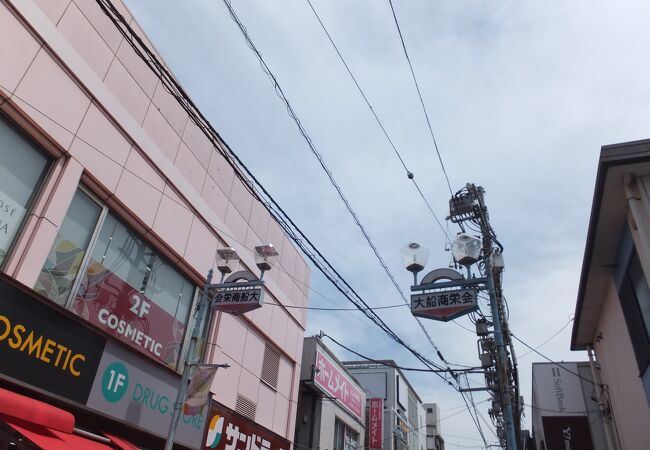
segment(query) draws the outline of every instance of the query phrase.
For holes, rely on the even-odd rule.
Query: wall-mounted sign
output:
[[[546,416],[542,418],[545,441],[545,445],[547,449],[577,450],[594,450],[589,421],[587,416]]]
[[[383,417],[384,413],[383,408],[383,398],[371,398],[370,403],[368,421],[368,447],[372,449],[383,449]]]
[[[130,352],[116,344],[108,342],[97,372],[87,404],[88,407],[112,417],[123,420],[134,426],[161,437],[165,437],[170,425],[174,402],[176,398],[181,377],[176,375],[134,352]],[[176,433],[176,441],[197,450],[201,445],[201,438],[205,424],[205,413],[193,416],[181,415]]]
[[[84,275],[81,287],[72,307],[74,312],[95,325],[141,352],[169,366],[176,366],[186,326],[154,302],[97,262],[92,262]]]
[[[314,384],[320,388],[326,394],[335,397],[346,409],[363,422],[363,411],[365,404],[365,395],[339,365],[328,355],[321,349],[317,347],[314,368]]]
[[[212,303],[214,309],[237,315],[259,308],[262,304],[263,295],[264,291],[262,287],[256,286],[246,286],[246,283],[232,283],[235,284],[241,284],[245,286],[237,286],[221,287],[215,290],[212,294]]]
[[[533,363],[533,387],[535,394],[535,405],[537,409],[536,413],[542,416],[561,416],[565,415],[574,416],[581,412],[587,413],[581,382],[574,374],[579,372],[577,363],[564,362],[560,364],[550,363]]]
[[[448,290],[425,293],[411,294],[411,310],[413,315],[426,318],[443,321],[448,321],[478,309],[477,296],[477,288],[459,288],[461,289]]]
[[[398,424],[396,431],[401,441],[403,441],[407,446],[408,444],[409,438],[408,440],[409,434],[409,427],[406,422],[399,417],[397,418]]]
[[[204,436],[202,449],[233,450],[289,450],[290,442],[286,439],[220,404],[213,400],[211,403],[207,421],[206,431]]]
[[[82,404],[86,403],[105,345],[105,339],[82,325],[69,318],[4,280],[0,280],[0,372],[13,378]]]

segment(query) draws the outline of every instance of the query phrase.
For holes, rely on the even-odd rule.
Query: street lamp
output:
[[[459,233],[451,244],[451,252],[456,262],[464,266],[468,266],[478,261],[481,252],[482,242],[479,238],[463,233]]]
[[[424,269],[429,256],[429,249],[417,243],[412,242],[402,248],[400,252],[403,263],[407,270],[413,273],[414,279],[414,284],[417,284],[417,274]]]
[[[227,248],[217,249],[217,259],[216,263],[218,271],[222,274],[222,278],[227,274],[233,272],[237,263],[241,260],[235,250],[231,247],[225,247]]]
[[[261,245],[255,247],[256,254],[255,255],[255,260],[257,267],[260,269],[261,273],[259,280],[263,280],[264,272],[270,270],[275,263],[279,254],[273,245],[270,242],[269,244]]]

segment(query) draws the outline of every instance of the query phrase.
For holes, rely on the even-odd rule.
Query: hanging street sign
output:
[[[217,310],[223,311],[238,315],[253,310],[262,306],[263,290],[261,287],[238,287],[227,287],[217,289],[213,297],[213,308]]]
[[[477,288],[462,288],[460,289],[448,290],[425,293],[420,293],[411,295],[411,311],[414,316],[422,317],[442,321],[448,321],[478,309],[477,296]]]
[[[263,281],[257,279],[255,275],[247,271],[240,271],[232,274],[226,279],[224,283],[212,284],[207,286],[209,296],[213,309],[226,312],[235,315],[242,314],[258,308],[262,306],[264,287]]]
[[[478,309],[477,292],[486,281],[486,278],[475,278],[465,279],[461,273],[455,270],[447,268],[440,268],[432,271],[425,276],[420,283],[410,288],[414,292],[418,292],[411,295],[411,312],[415,316],[442,321],[448,321],[469,313]]]

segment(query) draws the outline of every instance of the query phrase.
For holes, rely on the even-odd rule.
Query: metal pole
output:
[[[182,407],[187,391],[189,378],[193,363],[192,361],[196,347],[197,341],[200,335],[203,318],[208,302],[208,285],[212,283],[213,270],[211,269],[208,273],[206,284],[201,295],[198,306],[198,313],[187,352],[180,385],[174,407],[171,421],[164,450],[172,450],[177,426],[180,418]]]
[[[504,411],[504,417],[507,447],[508,450],[517,450],[517,445],[509,383],[507,383],[507,359],[505,345],[502,332],[499,308],[495,289],[494,276],[490,261],[490,255],[486,255],[485,260],[485,265],[487,276],[487,280],[490,297],[490,301],[495,339],[497,345],[498,359],[498,370],[499,388],[501,391],[502,400]]]

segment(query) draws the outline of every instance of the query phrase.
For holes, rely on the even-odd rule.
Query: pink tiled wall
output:
[[[163,242],[165,252],[178,258],[196,279],[213,265],[215,249],[224,242],[238,250],[246,267],[254,268],[253,246],[271,241],[281,253],[279,265],[267,274],[268,301],[290,306],[308,304],[310,269],[276,222],[237,177],[219,150],[210,142],[127,43],[94,0],[6,0],[0,3],[0,42],[12,44],[0,46],[0,92],[7,100],[2,108],[15,110],[42,131],[62,158],[46,183],[34,213],[28,218],[5,270],[27,284],[33,283],[40,270],[79,180],[87,180],[99,197],[128,211],[133,224],[157,242]],[[273,430],[290,438],[297,394],[293,374],[298,373],[306,316],[303,310],[267,305],[240,318],[224,315],[215,323],[216,337],[211,344],[215,361],[222,358],[234,366],[216,377],[214,388],[219,400],[233,408],[237,392],[258,401],[259,420]],[[266,339],[283,351],[280,384],[275,392],[259,381],[260,351]],[[149,42],[127,9],[120,2],[114,2],[145,42]]]

